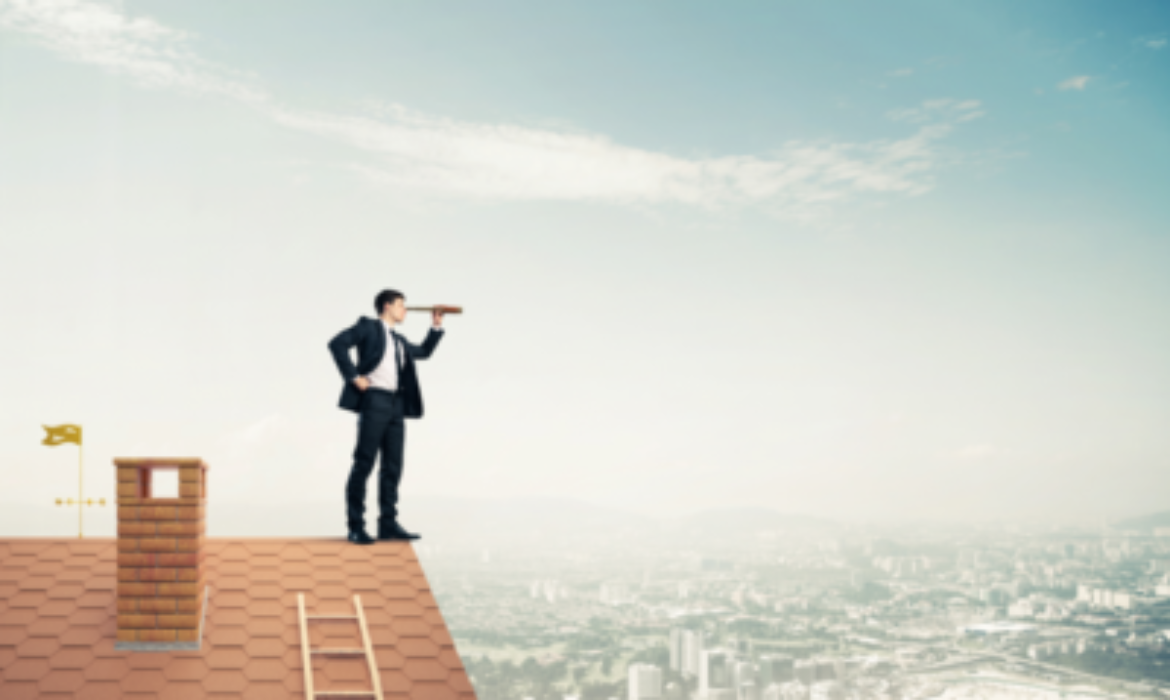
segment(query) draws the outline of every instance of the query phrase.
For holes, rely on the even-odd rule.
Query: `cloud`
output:
[[[381,159],[354,167],[370,177],[397,186],[406,185],[471,197],[499,199],[568,199],[706,205],[761,201],[813,204],[837,200],[861,192],[921,194],[931,187],[921,174],[934,166],[930,144],[946,134],[950,127],[944,124],[925,125],[908,138],[859,144],[791,141],[767,156],[733,156],[687,159],[620,145],[603,136],[503,125],[471,123],[420,114],[392,104],[383,108],[381,118],[285,111],[275,113],[277,121],[287,126],[344,142]]]
[[[981,102],[977,100],[958,100],[946,98],[924,100],[919,107],[887,111],[886,116],[891,120],[917,124],[940,121],[961,123],[984,116],[985,112],[981,110]]]
[[[1154,50],[1160,50],[1166,47],[1168,43],[1166,37],[1162,36],[1152,37],[1146,36],[1148,37],[1140,37],[1133,41],[1140,46]]]
[[[0,0],[0,27],[24,33],[47,48],[71,60],[103,67],[144,87],[224,97],[247,104],[281,126],[325,138],[349,147],[348,167],[375,182],[447,196],[495,200],[551,200],[632,203],[671,203],[709,207],[751,203],[763,204],[800,216],[866,193],[920,195],[934,187],[931,174],[940,164],[934,145],[960,123],[982,116],[978,101],[930,100],[894,119],[921,126],[907,137],[858,143],[791,140],[767,154],[684,157],[617,144],[606,136],[581,132],[463,121],[419,113],[397,104],[373,105],[366,114],[345,114],[302,110],[280,104],[245,76],[200,58],[191,47],[194,36],[143,17],[130,17],[113,6],[81,0]]]
[[[1071,77],[1065,80],[1058,85],[1058,89],[1063,90],[1068,90],[1072,89],[1079,90],[1084,90],[1091,77],[1083,75]]]
[[[196,93],[220,94],[246,102],[259,102],[266,98],[262,92],[246,85],[233,73],[201,59],[189,48],[190,34],[166,27],[148,18],[129,18],[111,6],[76,0],[0,0],[0,26],[30,35],[42,45],[71,60],[100,66],[114,73],[124,75],[143,87],[173,89]]]
[[[909,68],[902,68],[885,73],[889,77],[905,77],[913,74],[913,69]]]

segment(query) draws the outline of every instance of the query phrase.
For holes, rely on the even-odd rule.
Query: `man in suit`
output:
[[[421,345],[413,345],[393,329],[406,317],[405,296],[398,291],[384,290],[374,299],[379,318],[360,317],[355,325],[339,333],[329,343],[329,349],[345,382],[339,404],[341,408],[358,413],[358,432],[352,467],[346,488],[348,540],[358,544],[372,544],[376,541],[366,533],[364,519],[366,486],[377,452],[381,452],[378,488],[379,506],[378,539],[417,539],[419,535],[406,531],[397,520],[398,486],[402,476],[406,418],[421,418],[423,407],[414,361],[429,358],[443,336],[442,310],[433,311],[433,326]],[[356,346],[358,355],[357,366],[351,361],[350,350]]]

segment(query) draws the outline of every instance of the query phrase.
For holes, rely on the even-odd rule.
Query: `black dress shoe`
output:
[[[369,545],[375,543],[376,540],[372,538],[363,530],[351,530],[347,538],[349,542],[361,545]]]
[[[419,539],[421,535],[414,533],[407,532],[400,524],[396,522],[387,527],[379,526],[378,540],[408,540]]]

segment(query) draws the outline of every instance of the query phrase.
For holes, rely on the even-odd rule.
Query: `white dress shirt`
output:
[[[384,319],[379,319],[386,334],[386,350],[381,361],[377,367],[367,375],[371,387],[392,391],[398,391],[398,373],[395,369],[394,364],[395,352],[393,342],[398,345],[399,368],[404,367],[406,356],[406,350],[400,341],[396,340],[392,334],[393,327],[386,323]],[[437,326],[432,329],[442,332],[444,328]]]

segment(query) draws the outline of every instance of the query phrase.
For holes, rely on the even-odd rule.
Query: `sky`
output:
[[[402,290],[409,304],[462,304],[434,355],[418,365],[426,416],[408,423],[402,499],[570,499],[652,515],[677,515],[711,508],[760,507],[850,521],[1019,519],[1094,522],[1170,509],[1170,196],[1170,7],[1160,2],[773,2],[215,3],[0,0],[0,502],[42,504],[77,493],[78,448],[41,446],[42,425],[82,424],[86,496],[113,496],[115,456],[201,456],[210,464],[209,499],[276,505],[337,500],[339,527],[357,417],[336,407],[342,382],[325,344],[372,309],[376,293]],[[430,317],[411,313],[400,330],[420,343]]]

